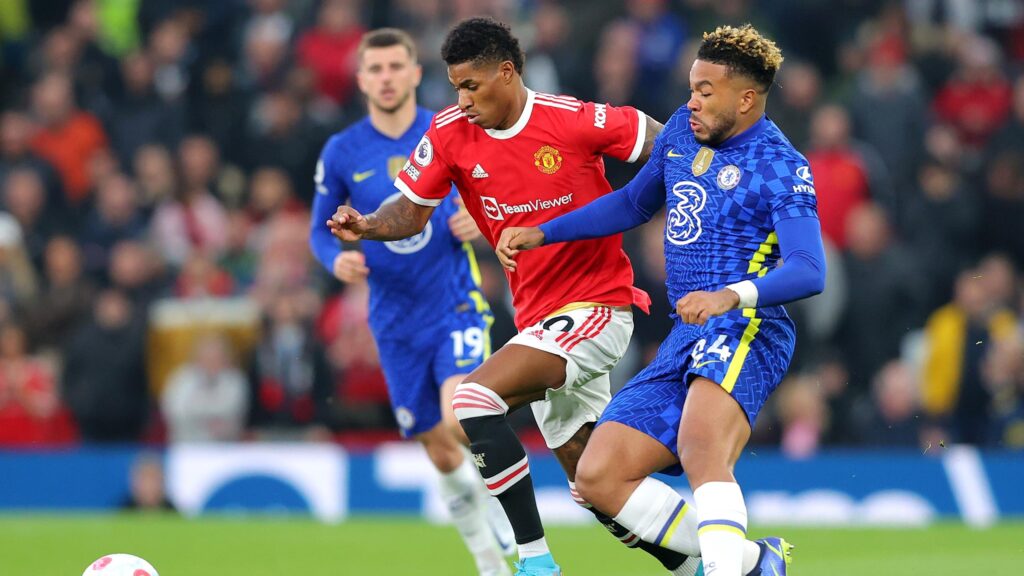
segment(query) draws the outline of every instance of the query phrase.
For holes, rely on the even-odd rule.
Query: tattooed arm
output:
[[[327,224],[333,235],[343,241],[353,241],[362,239],[388,241],[403,239],[422,232],[434,210],[432,206],[422,206],[411,201],[403,195],[381,206],[374,212],[364,216],[350,206],[344,205],[339,207]]]
[[[639,163],[643,163],[648,160],[652,151],[656,137],[660,134],[664,127],[663,125],[655,120],[651,117],[647,115],[646,122],[646,130],[644,143],[637,161]]]

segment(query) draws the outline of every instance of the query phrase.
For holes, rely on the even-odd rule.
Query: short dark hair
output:
[[[507,25],[487,17],[476,17],[461,21],[450,30],[441,49],[442,58],[449,66],[466,62],[479,63],[499,63],[505,61],[511,61],[517,73],[522,74],[525,57],[518,40]]]
[[[737,28],[730,26],[722,26],[710,33],[705,33],[697,55],[697,59],[716,64],[728,66],[729,73],[739,73],[755,81],[762,91],[768,91],[774,81],[775,74],[783,63],[783,57],[781,51],[772,40],[765,38],[749,23]]]
[[[395,28],[380,28],[366,33],[362,36],[358,48],[358,56],[361,59],[365,51],[371,48],[383,48],[400,45],[405,47],[414,62],[417,58],[417,52],[415,44],[411,36],[405,31]]]

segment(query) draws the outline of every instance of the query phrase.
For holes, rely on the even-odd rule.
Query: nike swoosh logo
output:
[[[714,363],[722,362],[722,360],[710,360],[698,363],[693,366],[694,369],[700,368]]]
[[[375,174],[375,170],[369,170],[362,172],[357,172],[353,174],[353,180],[355,183],[359,183],[369,178]]]
[[[674,149],[670,149],[667,155],[670,159],[671,158],[683,157],[685,155],[676,153]]]

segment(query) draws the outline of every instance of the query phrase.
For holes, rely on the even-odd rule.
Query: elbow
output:
[[[824,291],[825,287],[825,274],[820,274],[812,278],[809,284],[809,292],[808,296],[814,296],[820,294]]]

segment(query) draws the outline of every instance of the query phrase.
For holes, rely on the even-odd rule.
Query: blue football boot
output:
[[[515,564],[516,569],[515,576],[562,576],[561,568],[555,563],[550,553],[541,556],[531,557],[522,560]]]
[[[794,546],[781,537],[770,537],[757,540],[756,542],[761,549],[761,554],[756,567],[748,576],[787,576],[788,567],[792,560],[792,550]]]

